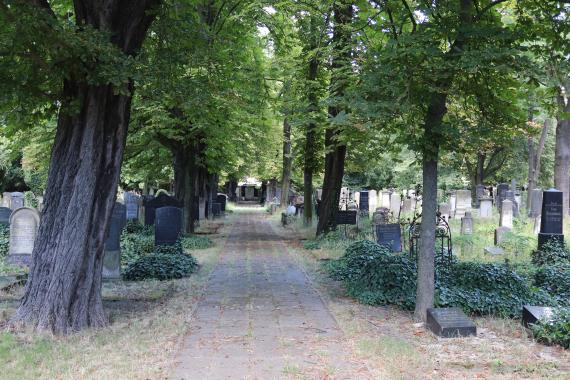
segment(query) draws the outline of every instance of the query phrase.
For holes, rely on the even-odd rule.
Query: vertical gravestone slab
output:
[[[11,202],[11,193],[8,192],[4,192],[2,195],[2,201],[0,205],[2,207],[10,208]]]
[[[386,190],[385,190],[380,194],[382,194],[380,206],[381,207],[385,208],[390,209],[390,204],[391,192]]]
[[[9,225],[10,223],[10,216],[12,212],[12,211],[10,208],[6,207],[0,207],[0,224]]]
[[[509,190],[509,185],[504,183],[502,183],[497,186],[496,191],[496,203],[499,210],[500,211],[502,207],[502,201],[506,199],[505,194],[505,192]]]
[[[440,205],[439,203],[438,209],[441,216],[441,218],[446,219],[444,220],[449,221],[450,218],[451,208],[449,203],[441,203]]]
[[[555,189],[551,189],[543,192],[543,198],[541,218],[540,231],[538,235],[538,249],[541,250],[546,243],[554,240],[564,244],[563,225],[563,193]]]
[[[227,198],[225,194],[218,194],[216,198],[217,203],[219,203],[221,208],[221,211],[222,213],[226,211]]]
[[[376,231],[377,243],[384,246],[388,247],[392,252],[402,252],[401,235],[401,229],[399,224],[376,224]]]
[[[180,236],[182,229],[182,209],[177,207],[168,206],[156,209],[155,232],[155,245],[174,245]]]
[[[487,219],[492,218],[493,199],[489,197],[485,197],[487,198],[481,198],[479,202],[480,202],[479,207],[480,208],[479,217],[483,219]]]
[[[509,191],[504,192],[504,200],[510,200],[512,203],[512,212],[514,217],[518,217],[519,215],[519,206],[516,200],[514,192],[509,190]]]
[[[124,195],[124,202],[126,209],[126,220],[135,220],[139,219],[139,210],[141,199],[137,194],[130,192],[126,192]]]
[[[376,190],[369,190],[369,214],[371,214],[376,210],[378,203],[378,195]]]
[[[471,211],[471,205],[472,199],[470,190],[456,190],[456,200],[455,219],[460,219],[465,216],[466,211]]]
[[[401,198],[399,194],[395,192],[391,195],[390,202],[390,210],[392,214],[395,218],[398,218],[400,214],[401,206]]]
[[[216,202],[213,202],[212,205],[212,213],[214,217],[218,217],[221,216],[222,213],[221,208],[221,204]],[[273,208],[271,209],[273,213]],[[273,204],[271,205],[273,206]]]
[[[15,210],[19,208],[24,207],[24,194],[20,192],[12,192],[11,195],[11,200],[10,209]]]
[[[481,199],[487,196],[487,194],[486,189],[484,185],[477,185],[476,188],[475,206],[477,208],[479,208]]]
[[[473,233],[473,220],[471,212],[466,212],[464,217],[461,220],[461,234],[464,235],[472,235]]]
[[[411,212],[412,210],[412,200],[409,198],[407,198],[403,200],[402,209],[402,213],[406,214]]]
[[[126,206],[118,202],[114,204],[106,236],[102,275],[104,279],[120,279],[121,277],[120,268],[121,262],[120,239],[122,231],[126,223],[126,215],[127,213]]]
[[[429,308],[427,312],[426,326],[435,334],[438,336],[448,338],[457,337],[476,336],[477,334],[475,325],[463,312],[460,308]]]
[[[502,227],[513,228],[513,203],[510,199],[505,199],[503,202],[501,209],[500,220],[500,226]]]
[[[155,221],[156,210],[159,208],[168,206],[182,208],[184,204],[175,198],[161,192],[157,197],[144,201],[145,211],[145,225],[154,225]]]
[[[543,191],[540,189],[533,189],[529,191],[531,191],[530,198],[529,213],[529,217],[533,218],[537,218],[541,215],[542,201]]]
[[[368,213],[369,211],[369,192],[367,191],[361,191],[357,194],[359,194],[359,202],[357,202],[359,205],[359,210],[362,212]]]
[[[36,236],[40,221],[40,215],[35,209],[22,207],[12,212],[10,219],[10,241],[8,261],[9,263],[19,265],[28,265],[30,264]]]

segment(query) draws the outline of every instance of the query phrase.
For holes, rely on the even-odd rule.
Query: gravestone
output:
[[[519,215],[519,206],[515,198],[515,193],[509,190],[504,192],[504,197],[503,201],[506,200],[510,200],[512,203],[512,213],[514,217],[518,217]]]
[[[452,217],[455,213],[456,209],[457,199],[456,192],[452,192],[450,196],[450,202],[449,200],[450,206],[450,217]]]
[[[470,190],[456,190],[456,200],[455,219],[460,219],[465,216],[466,211],[471,211],[471,202],[472,202]]]
[[[450,216],[451,208],[449,203],[440,203],[438,207],[440,215],[443,220],[444,218],[446,222],[449,222]]]
[[[500,226],[502,227],[506,227],[510,229],[514,228],[513,227],[513,203],[510,199],[505,199],[501,208],[500,221]]]
[[[357,211],[359,210],[358,205],[357,203],[353,201],[349,201],[346,208],[350,211]]]
[[[381,202],[380,207],[388,208],[389,210],[390,206],[390,202],[391,192],[386,190],[383,190],[381,194],[382,194]]]
[[[529,217],[533,218],[537,218],[539,217],[541,213],[542,203],[542,195],[543,193],[541,189],[533,189],[529,191],[531,191],[530,198]]]
[[[401,235],[401,229],[399,224],[393,223],[395,224],[376,224],[376,231],[377,243],[384,246],[388,247],[392,252],[402,252]]]
[[[141,202],[140,198],[137,194],[130,192],[126,192],[123,197],[124,199],[124,203],[126,207],[126,220],[137,220],[139,217],[139,207]]]
[[[127,211],[126,206],[118,202],[117,201],[114,205],[106,235],[104,254],[102,275],[104,279],[120,279],[121,277],[120,269],[121,265],[121,258],[120,241],[122,230],[126,223],[126,219]]]
[[[479,208],[481,199],[487,196],[487,194],[486,189],[484,185],[478,185],[476,186],[476,190],[475,207],[478,208]]]
[[[212,213],[214,217],[218,217],[221,216],[222,213],[221,208],[221,204],[216,202],[213,202],[212,205]],[[276,210],[276,205],[272,204],[271,205],[271,213],[272,213]],[[274,207],[275,205],[275,208],[272,207]]]
[[[10,209],[15,210],[19,208],[24,207],[24,194],[20,192],[12,192],[11,195],[11,200]]]
[[[161,192],[157,197],[151,198],[145,197],[145,200],[143,202],[145,209],[145,225],[154,225],[155,220],[156,210],[160,208],[169,206],[181,208],[183,207],[183,203],[179,201],[175,198]]]
[[[407,198],[403,200],[402,204],[402,208],[401,212],[405,214],[410,213],[412,210],[412,200],[409,198]]]
[[[497,246],[501,244],[506,238],[507,234],[511,231],[511,228],[502,226],[501,226],[496,229],[495,228],[494,238],[494,242],[495,246]]]
[[[463,312],[460,308],[431,308],[427,310],[426,327],[438,336],[448,338],[457,337],[477,336],[476,326]]]
[[[377,225],[380,224],[384,224],[388,223],[389,219],[389,215],[390,211],[386,208],[380,207],[374,212],[373,217],[373,223]]]
[[[181,208],[170,206],[162,207],[156,210],[155,231],[155,245],[173,245],[177,242],[182,230],[183,212]]]
[[[32,208],[23,207],[13,211],[10,217],[10,239],[8,263],[18,265],[29,265],[31,261],[31,257],[33,250],[36,236],[40,221],[40,214]]]
[[[352,211],[346,210],[348,211],[340,210],[338,212],[337,210],[336,220],[336,224],[339,225],[354,225],[356,224],[357,212],[356,210]]]
[[[553,312],[553,308],[549,307],[534,306],[527,305],[523,306],[522,318],[522,322],[524,326],[528,328],[532,324],[536,324],[542,322],[547,322],[551,319]]]
[[[227,196],[224,194],[217,194],[216,201],[216,202],[220,204],[221,210],[222,213],[226,211],[227,200]],[[277,198],[280,199],[280,198],[281,197]]]
[[[198,200],[198,220],[205,220],[206,218],[206,199],[202,197],[199,197]]]
[[[37,208],[40,213],[43,211],[44,207],[44,197],[42,196],[37,196],[38,207]]]
[[[492,218],[492,214],[493,202],[492,198],[488,197],[485,197],[480,199],[480,203],[479,207],[480,209],[479,213],[479,217],[483,219],[487,219]]]
[[[3,207],[10,208],[11,198],[11,196],[9,192],[4,192],[2,195],[2,201],[0,206]]]
[[[391,195],[390,202],[390,210],[395,218],[398,218],[400,214],[401,202],[401,198],[399,194],[395,192]]]
[[[502,207],[502,201],[506,199],[505,194],[505,192],[509,190],[509,185],[504,183],[502,183],[497,186],[496,191],[496,201],[497,207],[500,211]]]
[[[472,235],[473,233],[473,220],[471,212],[466,212],[464,217],[461,220],[461,234],[464,235]]]
[[[359,196],[359,204],[357,200],[356,202],[358,203],[360,211],[368,213],[369,211],[369,192],[367,191],[361,191],[357,193],[354,195],[358,194]]]
[[[378,203],[378,195],[376,191],[377,190],[369,190],[369,214],[371,214],[376,210]]]
[[[12,212],[13,211],[9,208],[5,207],[0,207],[0,224],[2,224],[9,225],[10,221],[10,216]]]
[[[540,232],[538,235],[538,250],[540,251],[546,243],[554,240],[564,244],[563,225],[563,193],[555,189],[551,189],[543,192],[543,199],[541,217]]]
[[[505,254],[503,248],[496,246],[491,246],[493,247],[488,247],[484,248],[484,252],[487,254],[493,255],[493,256]]]

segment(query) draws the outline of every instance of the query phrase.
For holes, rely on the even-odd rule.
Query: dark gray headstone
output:
[[[338,212],[337,210],[336,223],[338,225],[356,225],[357,211],[349,211],[339,210]]]
[[[367,191],[361,191],[359,192],[360,196],[359,205],[359,210],[363,212],[369,212],[369,192]]]
[[[477,333],[475,324],[466,316],[460,308],[431,308],[427,310],[427,316],[426,325],[432,332],[438,336],[447,338],[454,337],[476,336]]]
[[[496,191],[496,203],[499,210],[503,209],[502,208],[502,201],[506,199],[505,194],[505,192],[509,190],[509,185],[507,184],[502,183],[497,186]]]
[[[477,185],[475,190],[476,192],[476,194],[474,202],[475,207],[478,208],[480,203],[480,199],[484,197],[486,197],[487,194],[486,189],[484,185]]]
[[[13,211],[9,208],[5,207],[0,207],[0,224],[10,225],[9,224],[10,216],[12,212]]]
[[[543,192],[543,199],[540,232],[538,236],[538,249],[541,250],[544,244],[552,240],[556,240],[563,244],[564,240],[563,229],[563,193],[555,189],[551,189]]]
[[[376,224],[376,231],[377,243],[384,246],[388,247],[392,252],[402,252],[401,237],[401,229],[399,224]]]
[[[138,219],[139,215],[140,197],[132,192],[126,192],[124,195],[124,201],[126,208],[126,220],[134,220]]]
[[[155,245],[172,245],[176,243],[182,231],[183,213],[181,208],[169,206],[159,208],[156,210],[155,231]]]
[[[183,203],[179,201],[175,198],[170,196],[163,193],[160,193],[157,197],[150,199],[146,198],[144,202],[145,210],[145,225],[154,225],[155,221],[156,210],[162,207],[168,207],[166,206],[181,208],[183,207]]]
[[[214,217],[219,217],[222,213],[221,208],[221,204],[216,202],[217,203],[212,203],[212,213]]]
[[[224,194],[218,194],[216,198],[216,202],[221,204],[221,211],[224,212],[226,211],[227,196]]]
[[[522,318],[522,322],[525,327],[529,327],[530,324],[535,324],[541,321],[548,321],[551,317],[554,310],[550,307],[546,307],[525,305],[523,308]]]
[[[503,201],[506,200],[510,200],[512,203],[512,212],[514,217],[518,217],[519,215],[519,205],[515,197],[515,192],[509,190],[504,192],[504,197]]]
[[[103,270],[102,274],[104,279],[120,279],[120,264],[121,259],[120,242],[121,234],[126,222],[126,206],[118,202],[117,201],[114,205],[109,224],[106,236],[105,245],[105,250],[103,264]]]

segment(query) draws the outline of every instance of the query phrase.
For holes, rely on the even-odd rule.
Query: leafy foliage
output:
[[[181,242],[183,248],[187,250],[191,250],[204,249],[211,248],[214,244],[208,237],[204,236],[186,234],[182,237]]]
[[[120,248],[121,246],[121,263],[123,266],[127,266],[140,258],[151,254],[154,250],[154,234],[149,233],[149,229],[142,225],[129,222],[123,231],[121,235]]]
[[[570,251],[568,251],[562,243],[555,240],[551,240],[544,245],[542,250],[537,250],[532,252],[532,260],[533,264],[540,266],[545,265],[550,265],[560,263],[570,263]]]
[[[184,254],[156,253],[142,257],[127,267],[124,273],[124,279],[128,281],[138,281],[148,279],[168,280],[173,279],[178,279],[190,276],[198,267],[197,261],[190,255]]]
[[[534,274],[534,279],[535,285],[543,289],[556,298],[557,298],[559,303],[570,307],[570,263],[561,263],[553,265],[545,266],[540,267]]]
[[[9,250],[9,226],[4,224],[0,224],[0,257],[6,256],[8,254]]]
[[[555,312],[550,320],[531,325],[531,330],[535,338],[539,341],[549,344],[557,344],[567,349],[570,349],[570,309],[559,308]]]

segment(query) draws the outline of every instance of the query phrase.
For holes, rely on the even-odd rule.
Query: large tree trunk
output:
[[[130,95],[118,95],[112,85],[89,85],[85,79],[72,77],[64,82],[62,111],[59,115],[56,135],[52,152],[43,213],[32,256],[29,276],[21,303],[11,322],[15,324],[26,324],[38,330],[62,334],[90,327],[100,327],[106,324],[101,297],[102,265],[105,233],[115,200],[129,121],[131,100],[133,85],[129,85]],[[136,0],[108,1],[107,7],[100,7],[97,1],[83,1],[75,0],[75,17],[79,25],[88,24],[99,30],[108,31],[112,42],[127,54],[134,54],[140,47],[153,17],[147,11],[160,2],[155,0]],[[70,104],[79,104],[79,112],[71,113],[68,108]]]
[[[281,206],[287,207],[288,203],[288,196],[290,188],[291,172],[292,165],[291,142],[291,126],[286,116],[283,123],[283,163],[281,185],[282,189],[280,202]]]
[[[570,206],[569,202],[570,186],[569,176],[570,162],[570,119],[559,117],[557,121],[555,147],[555,157],[554,178],[555,186],[558,190],[563,191],[563,209],[565,215],[569,213]],[[570,112],[570,101],[566,105],[564,96],[559,96],[559,103],[560,111],[566,113]]]
[[[334,4],[334,27],[332,40],[333,50],[331,65],[331,80],[330,91],[331,99],[336,99],[335,103],[331,104],[328,110],[329,116],[332,120],[343,111],[347,113],[346,105],[341,103],[348,81],[347,75],[350,71],[352,56],[351,42],[352,32],[349,26],[352,22],[353,14],[352,2],[345,1],[344,3],[339,2]],[[317,227],[317,236],[330,231],[336,228],[336,220],[343,177],[346,153],[346,145],[338,140],[341,131],[339,126],[330,125],[325,132],[325,173],[322,198],[319,210],[319,219]]]
[[[305,156],[304,165],[304,223],[309,226],[312,222],[313,206],[313,175],[316,164],[316,131],[317,125],[312,121],[307,124],[304,158]],[[319,62],[315,56],[309,63],[308,80],[311,84],[308,97],[310,111],[314,113],[318,112],[318,98],[316,92],[315,83],[317,78]]]
[[[171,151],[173,158],[174,180],[174,197],[183,203],[184,210],[183,215],[184,219],[183,224],[183,228],[186,233],[193,233],[195,228],[196,218],[196,214],[195,185],[197,172],[196,155],[197,154],[195,144],[190,144],[189,146],[185,146],[172,140],[171,144],[166,145]]]

